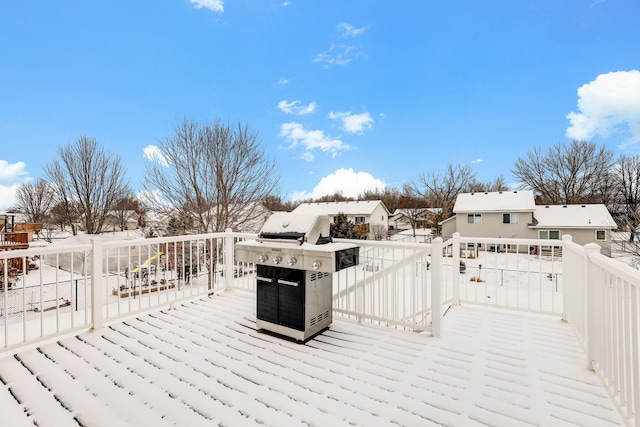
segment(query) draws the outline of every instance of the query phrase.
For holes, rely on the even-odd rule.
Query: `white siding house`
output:
[[[384,230],[385,235],[388,228],[389,211],[381,200],[374,201],[358,201],[334,202],[302,203],[292,212],[304,214],[326,215],[330,216],[332,223],[337,215],[341,214],[345,214],[348,219],[354,223],[362,238],[374,239],[376,230]]]
[[[602,254],[611,255],[611,231],[618,227],[604,204],[552,205],[535,205],[533,191],[517,191],[463,193],[458,196],[454,209],[454,215],[441,223],[443,239],[449,238],[455,231],[466,237],[530,238],[543,239],[559,239],[566,234],[571,235],[574,242],[583,245],[594,242],[602,246]]]

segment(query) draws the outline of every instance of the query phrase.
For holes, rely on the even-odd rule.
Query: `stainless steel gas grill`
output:
[[[306,340],[330,325],[332,321],[332,301],[333,273],[358,264],[359,258],[359,247],[352,244],[333,242],[330,236],[329,216],[305,215],[281,212],[272,214],[262,227],[257,239],[238,242],[235,246],[235,256],[237,260],[256,264],[257,279],[257,327],[302,341]]]

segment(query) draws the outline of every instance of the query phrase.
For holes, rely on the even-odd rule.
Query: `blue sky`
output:
[[[141,189],[146,155],[185,118],[199,122],[240,121],[259,133],[265,152],[278,163],[284,200],[318,196],[340,190],[349,197],[369,188],[396,187],[452,163],[472,166],[480,181],[490,181],[502,174],[511,185],[513,163],[535,146],[545,147],[577,137],[606,145],[618,153],[640,152],[640,4],[636,0],[429,1],[297,0],[279,1],[259,0],[5,1],[0,2],[0,209],[12,206],[14,189],[22,182],[42,176],[43,166],[57,156],[56,149],[87,135],[124,159],[133,189]]]

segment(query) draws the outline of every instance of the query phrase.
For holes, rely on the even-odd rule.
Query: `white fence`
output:
[[[563,238],[567,289],[565,289],[565,318],[570,323],[585,347],[589,365],[602,379],[612,399],[630,426],[640,426],[640,362],[639,358],[640,346],[640,271],[634,269],[600,254],[598,244],[589,244],[583,247],[572,242],[569,235]]]
[[[558,315],[563,314],[563,291],[564,283],[562,257],[562,242],[557,240],[528,239],[480,238],[462,237],[456,232],[451,239],[445,242],[446,302],[455,304],[462,303],[482,304],[508,309]]]
[[[390,326],[403,327],[418,331],[431,330],[435,335],[439,334],[441,318],[441,304],[432,305],[432,301],[442,300],[440,286],[432,286],[432,283],[440,283],[441,268],[431,268],[432,265],[441,265],[442,253],[442,239],[435,239],[432,244],[407,243],[380,241],[349,240],[359,246],[359,265],[333,274],[334,300],[333,305],[334,313],[364,321]]]
[[[101,327],[103,323],[154,308],[167,306],[187,299],[204,296],[228,288],[255,290],[255,283],[248,274],[250,266],[235,264],[233,260],[233,245],[236,240],[255,236],[247,234],[217,233],[213,234],[105,242],[98,236],[88,244],[0,252],[0,329],[0,348],[8,349],[60,334]],[[17,263],[21,266],[18,276],[13,268]]]
[[[334,315],[349,317],[359,321],[430,332],[438,337],[445,307],[450,304],[481,304],[501,308],[561,316],[571,323],[588,354],[589,366],[601,376],[616,404],[631,426],[640,427],[640,365],[639,356],[640,314],[640,272],[600,254],[597,245],[578,246],[568,236],[561,240],[499,239],[461,237],[457,234],[445,242],[438,238],[429,243],[354,241],[360,248],[360,264],[333,274]],[[234,243],[256,235],[228,232],[212,234],[107,242],[98,237],[90,244],[0,252],[0,329],[0,352],[5,352],[52,337],[100,327],[106,322],[228,289],[256,290],[255,265],[234,261]],[[15,275],[8,267],[17,263],[26,274]]]

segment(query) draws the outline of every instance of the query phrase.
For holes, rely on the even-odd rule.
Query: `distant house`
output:
[[[124,231],[120,226],[124,225],[124,230],[134,230],[138,228],[138,223],[139,215],[134,210],[114,210],[107,215],[103,227],[104,232]]]
[[[458,195],[453,211],[454,215],[441,223],[443,237],[448,239],[455,231],[466,237],[488,237],[554,239],[559,239],[565,234],[570,234],[575,242],[582,245],[593,242],[598,243],[602,248],[602,254],[610,254],[611,231],[618,227],[604,205],[600,204],[574,205],[535,205],[534,195],[532,191],[512,191],[465,193]]]
[[[533,223],[533,214],[536,209],[533,192],[527,190],[523,191],[481,192],[459,194],[453,209],[454,215],[441,223],[442,227],[442,234],[444,238],[450,237],[455,231],[466,237],[494,237],[517,238],[529,238],[533,235],[528,226]]]
[[[389,225],[389,211],[381,200],[373,201],[358,201],[336,202],[303,203],[292,211],[296,213],[304,214],[329,215],[333,223],[337,215],[341,214],[345,214],[349,220],[355,224],[357,233],[363,238],[375,239],[378,232],[384,232],[385,236]]]
[[[415,229],[425,229],[429,228],[429,224],[434,216],[440,212],[442,208],[410,208],[406,209],[402,208],[397,208],[389,217],[389,230],[405,230],[412,229],[412,218],[415,223]]]
[[[577,204],[575,205],[537,205],[534,216],[535,222],[529,227],[536,233],[536,237],[543,239],[557,239],[566,234],[571,235],[574,242],[583,245],[594,242],[602,247],[601,253],[611,256],[611,234],[613,230],[617,229],[617,225],[604,204]]]
[[[266,208],[262,203],[249,203],[241,208],[234,207],[230,210],[234,213],[230,219],[228,227],[237,232],[258,233],[265,222],[271,214],[271,211]]]

